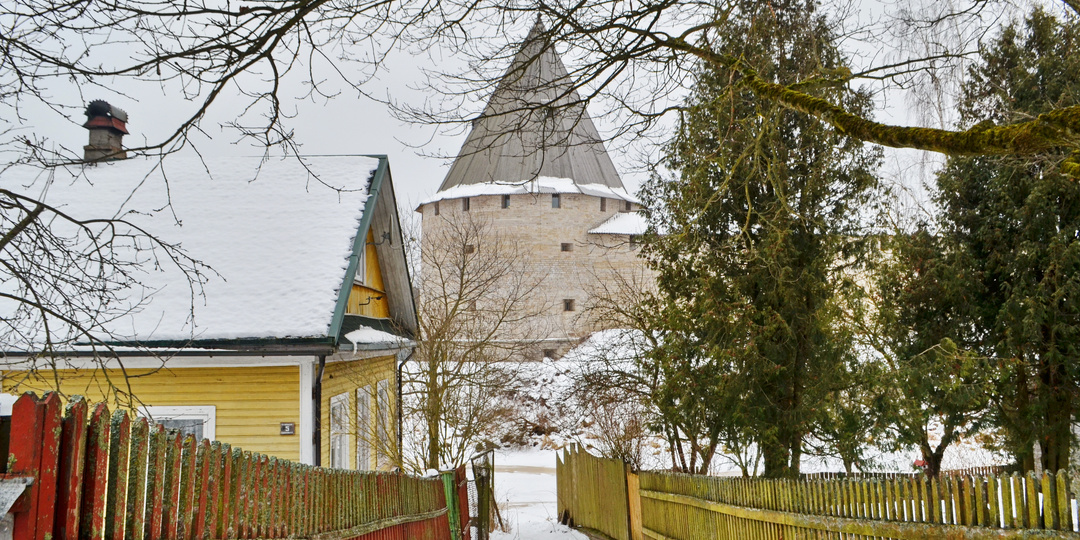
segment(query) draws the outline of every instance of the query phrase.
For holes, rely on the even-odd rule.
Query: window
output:
[[[629,235],[629,243],[631,248],[638,248],[641,244],[641,235]]]
[[[554,349],[543,349],[542,352],[542,356],[545,358],[555,358],[556,354],[556,350]]]
[[[600,199],[600,211],[605,213],[606,209],[606,198],[602,197]]]
[[[552,194],[552,201],[551,199],[552,208],[560,208],[561,206],[560,194]]]
[[[439,201],[436,201],[434,204],[434,215],[438,215],[440,214],[440,210]]]
[[[561,243],[561,251],[564,252],[571,252],[573,249],[573,244],[571,243],[567,243],[563,242],[565,243]]]
[[[346,392],[332,397],[330,401],[330,467],[340,469],[349,467],[348,450],[349,396]]]
[[[363,285],[366,280],[366,257],[367,245],[365,242],[365,246],[361,250],[354,279],[354,283]]]
[[[357,446],[356,450],[357,462],[357,470],[371,470],[371,445],[372,441],[371,416],[371,404],[373,396],[371,384],[356,390],[357,410]]]
[[[391,417],[391,404],[388,378],[377,382],[377,393],[376,444],[376,467],[382,470],[388,470],[394,466],[391,458],[392,430]]]
[[[470,198],[466,197],[462,199],[462,210],[465,211],[469,211],[470,209]]]
[[[568,312],[569,311],[575,311],[575,303],[574,299],[563,299],[563,310]]]
[[[473,254],[476,250],[476,246],[471,244],[467,244],[469,245],[465,245],[463,249],[463,253],[467,255],[469,254]]]
[[[509,208],[510,204],[510,195],[503,195],[502,198],[502,208],[504,209]]]
[[[139,415],[147,418],[156,423],[163,425],[166,429],[178,431],[185,435],[191,435],[197,440],[206,439],[215,440],[216,414],[216,406],[146,406],[140,408]]]
[[[632,210],[632,204],[630,201],[626,201],[625,204],[625,212],[631,212]]]

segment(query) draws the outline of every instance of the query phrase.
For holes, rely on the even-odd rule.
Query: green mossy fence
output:
[[[62,411],[61,400],[53,393],[41,399],[26,393],[13,406],[6,471],[0,477],[0,496],[12,489],[10,537],[19,540],[80,539],[183,539],[284,538],[389,540],[423,539],[444,540],[467,538],[467,534],[449,529],[447,498],[453,502],[459,495],[437,478],[419,478],[400,474],[336,470],[308,466],[235,449],[226,444],[184,437],[122,411],[111,414],[102,403],[91,409],[80,397],[73,398]],[[467,527],[467,510],[454,518]]]
[[[1069,490],[1067,474],[950,476],[939,482],[919,476],[877,478],[780,480],[699,476],[651,471],[634,474],[620,461],[595,457],[577,447],[564,451],[557,461],[559,518],[596,536],[625,540],[659,539],[663,540],[833,538],[856,539],[929,539],[1078,538],[1076,501]]]

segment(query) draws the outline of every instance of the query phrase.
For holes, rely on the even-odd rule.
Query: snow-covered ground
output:
[[[556,504],[556,473],[555,468],[556,452],[549,450],[526,449],[497,451],[495,458],[495,491],[503,519],[509,531],[492,533],[492,540],[588,540],[585,536],[558,523]]]

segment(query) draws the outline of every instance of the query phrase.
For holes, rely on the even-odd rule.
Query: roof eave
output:
[[[259,338],[180,340],[156,340],[133,342],[107,342],[93,349],[73,349],[55,352],[49,355],[55,357],[127,357],[152,355],[161,356],[222,356],[255,354],[265,356],[317,356],[331,354],[335,351],[335,344],[329,336],[303,338]],[[2,356],[21,357],[40,356],[42,351],[4,351]],[[129,350],[114,350],[109,347],[127,348]]]

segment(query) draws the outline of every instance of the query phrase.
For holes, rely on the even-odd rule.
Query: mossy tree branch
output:
[[[873,121],[848,111],[828,101],[793,88],[761,79],[755,70],[737,58],[712,51],[707,48],[693,45],[679,38],[673,38],[666,41],[668,47],[690,53],[715,66],[736,71],[741,75],[743,84],[762,99],[776,102],[785,107],[814,116],[844,134],[868,142],[896,148],[911,148],[936,152],[952,156],[971,155],[1003,155],[1030,156],[1065,150],[1073,150],[1061,165],[1061,171],[1072,178],[1080,178],[1080,106],[1065,107],[1042,114],[1030,121],[1002,126],[977,125],[969,129],[956,131],[932,128],[896,126]]]

